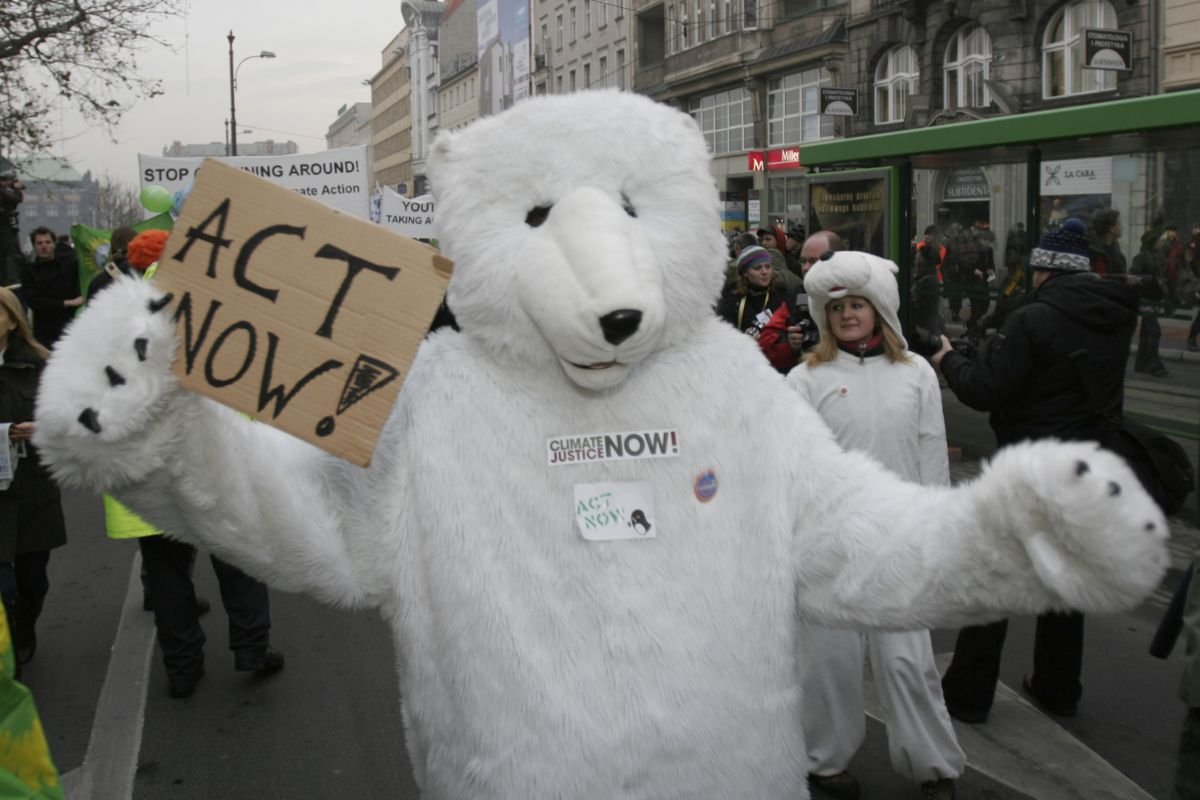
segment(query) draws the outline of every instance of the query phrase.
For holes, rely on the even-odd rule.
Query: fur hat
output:
[[[818,260],[805,276],[804,287],[810,299],[810,312],[822,335],[828,330],[826,320],[826,306],[830,301],[852,295],[866,298],[874,307],[878,319],[886,323],[903,343],[904,339],[898,316],[900,302],[898,285],[895,276],[898,271],[897,265],[891,261],[861,251],[840,251]]]
[[[1059,228],[1048,231],[1041,236],[1037,245],[1031,252],[1028,265],[1034,270],[1065,271],[1091,271],[1091,264],[1086,226],[1078,218],[1068,218]]]
[[[739,255],[736,262],[737,272],[739,276],[744,275],[751,269],[764,263],[769,266],[773,263],[770,253],[761,246],[754,245],[744,248]]]

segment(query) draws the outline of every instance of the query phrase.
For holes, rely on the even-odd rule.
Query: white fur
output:
[[[849,295],[864,297],[870,301],[878,314],[903,342],[902,329],[898,316],[900,303],[898,287],[895,275],[900,271],[894,262],[865,252],[855,251],[841,251],[833,254],[832,258],[820,260],[811,267],[804,280],[805,289],[811,299],[810,312],[819,330],[828,330],[825,324],[826,307],[830,300],[843,298]]]
[[[49,364],[39,400],[37,443],[61,480],[114,492],[172,534],[211,548],[279,588],[308,591],[332,603],[380,607],[395,633],[411,757],[426,797],[807,797],[794,646],[796,613],[828,625],[920,628],[1068,606],[1102,612],[1130,606],[1154,587],[1165,569],[1165,522],[1122,462],[1088,444],[1036,444],[1006,449],[980,479],[963,489],[928,489],[901,482],[865,456],[841,452],[815,412],[797,399],[747,338],[717,320],[710,310],[723,274],[717,205],[702,138],[688,117],[633,94],[590,92],[532,100],[437,141],[431,158],[442,244],[457,263],[449,298],[464,330],[435,333],[421,348],[368,470],[359,469],[178,389],[166,368],[176,342],[165,312],[150,314],[151,284],[119,280],[74,324]],[[587,543],[573,528],[573,486],[600,481],[646,481],[654,488],[657,539]],[[678,430],[678,458],[546,467],[546,439],[550,436],[663,428]],[[619,307],[643,311],[643,328],[618,347],[605,343],[597,318]],[[720,482],[715,498],[702,504],[693,493],[695,478],[709,469]],[[99,436],[77,422],[84,407],[99,410]],[[542,227],[524,224],[530,207],[553,205]],[[150,338],[147,361],[130,354],[136,334]],[[116,365],[128,382],[111,388],[103,366]],[[600,371],[572,367],[612,361],[621,365]]]

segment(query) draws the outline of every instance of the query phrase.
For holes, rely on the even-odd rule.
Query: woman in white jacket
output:
[[[813,405],[845,448],[867,452],[905,479],[927,485],[945,485],[949,480],[945,430],[938,380],[929,363],[908,351],[898,320],[899,296],[893,263],[862,252],[842,251],[816,263],[804,280],[811,311],[821,333],[820,343],[788,376],[788,383]],[[946,710],[928,631],[863,633],[804,626],[800,640],[805,662],[803,715],[812,782],[834,798],[858,798],[860,786],[846,768],[864,739],[863,656],[867,648],[886,721],[893,769],[920,785],[923,799],[953,798],[965,761]]]

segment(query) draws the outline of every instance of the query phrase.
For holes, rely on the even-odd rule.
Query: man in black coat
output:
[[[932,359],[959,400],[976,410],[987,411],[999,446],[1051,437],[1068,440],[1097,440],[1108,416],[1122,413],[1125,368],[1138,315],[1137,291],[1122,281],[1106,280],[1091,271],[1086,226],[1071,218],[1059,228],[1045,233],[1029,257],[1034,292],[1025,303],[1011,314],[974,359],[955,351],[943,336],[943,347]],[[1062,716],[1075,715],[1082,688],[1083,615],[1078,613],[1040,614],[1037,623],[1033,672],[1025,676],[1024,689],[1045,711]],[[943,679],[944,694],[950,715],[967,722],[984,722],[992,706],[1007,623],[1003,621],[960,630],[951,664]]]
[[[68,248],[65,254],[58,249],[54,232],[45,226],[36,228],[30,235],[33,251],[32,257],[21,271],[21,283],[25,302],[32,311],[32,325],[35,338],[46,348],[52,348],[83,302],[79,286],[78,267],[73,251]]]

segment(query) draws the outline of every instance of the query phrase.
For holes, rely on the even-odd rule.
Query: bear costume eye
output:
[[[626,195],[622,194],[623,209],[628,216],[632,218],[637,218],[637,212],[633,205]]]
[[[550,204],[543,206],[537,206],[530,210],[525,220],[526,224],[534,228],[541,226],[547,219],[552,207]]]

